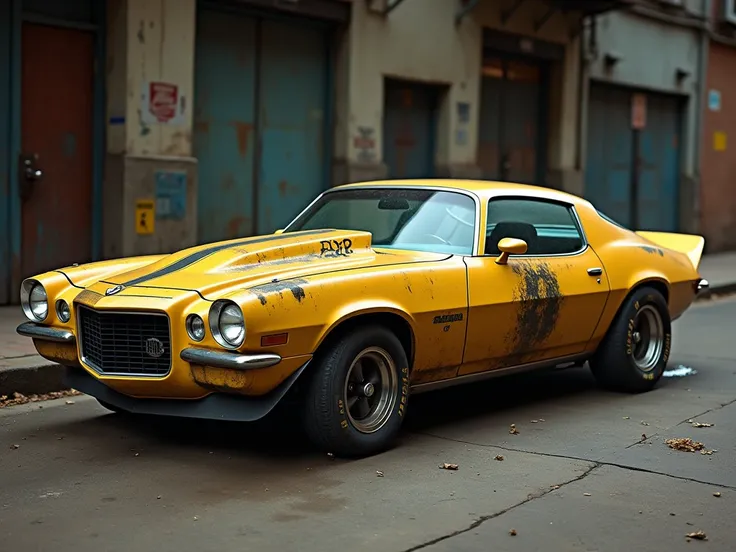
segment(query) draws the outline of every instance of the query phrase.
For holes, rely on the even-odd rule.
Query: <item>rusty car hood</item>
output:
[[[371,233],[359,231],[333,230],[315,230],[254,237],[209,244],[187,249],[161,257],[149,264],[130,270],[114,273],[98,280],[106,284],[119,285],[124,287],[177,289],[197,292],[207,299],[212,300],[232,290],[245,289],[273,281],[346,270],[410,263],[438,261],[451,257],[451,254],[372,248]]]

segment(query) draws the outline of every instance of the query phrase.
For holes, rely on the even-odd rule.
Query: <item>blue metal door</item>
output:
[[[270,233],[286,224],[325,187],[327,180],[324,151],[326,135],[325,107],[327,92],[327,44],[324,32],[303,23],[264,20],[235,13],[204,9],[198,12],[195,77],[194,151],[199,163],[198,238],[200,242],[209,242],[262,233]]]
[[[326,55],[325,37],[321,31],[308,27],[298,27],[278,21],[264,21],[262,27],[259,122],[262,149],[258,196],[259,213],[258,233],[268,233],[285,226],[323,189],[326,179],[324,157],[325,141]]]
[[[389,178],[395,179],[430,178],[435,175],[434,152],[436,121],[437,90],[434,86],[389,79],[385,79],[385,101],[383,131],[383,159],[387,166]]]
[[[640,172],[637,198],[638,218],[638,227],[643,230],[677,231],[679,226],[679,209],[680,153],[680,134],[682,102],[677,97],[649,94],[647,104],[647,118],[646,127],[641,131],[639,153]]]
[[[484,60],[481,94],[479,126],[478,164],[483,172],[483,178],[490,180],[499,180],[533,184],[542,183],[544,171],[544,156],[542,122],[544,111],[542,104],[542,84],[545,78],[545,72],[540,62],[491,57]]]
[[[623,89],[610,87],[593,83],[590,90],[589,103],[587,144],[587,159],[585,177],[585,197],[607,215],[623,225],[630,225],[630,193],[632,168],[633,136],[631,128],[630,103],[630,93]]]
[[[252,234],[255,230],[254,217],[255,87],[255,54],[256,24],[255,20],[215,11],[201,11],[198,15],[195,64],[194,152],[198,159],[198,240],[205,243]]]
[[[638,131],[633,129],[631,116],[632,90],[593,82],[590,91],[588,125],[587,156],[585,180],[585,195],[595,206],[620,223],[642,230],[677,231],[680,171],[680,132],[682,116],[682,102],[675,96],[647,93],[646,126]],[[631,219],[635,207],[636,220]]]

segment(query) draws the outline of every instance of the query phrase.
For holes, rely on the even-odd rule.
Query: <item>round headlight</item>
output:
[[[239,306],[230,301],[217,301],[212,306],[209,317],[210,321],[210,328],[215,339],[222,346],[228,348],[236,348],[244,343],[246,332],[243,314]]]
[[[28,308],[32,317],[39,321],[45,320],[48,314],[48,301],[46,292],[44,288],[40,283],[35,283],[31,289],[28,299]]]
[[[70,321],[71,315],[70,308],[67,302],[59,298],[56,303],[56,311],[57,317],[62,323],[66,323]]]
[[[204,338],[205,334],[205,325],[203,319],[199,316],[195,314],[190,314],[186,320],[186,329],[189,336],[192,340],[196,341],[200,341]]]

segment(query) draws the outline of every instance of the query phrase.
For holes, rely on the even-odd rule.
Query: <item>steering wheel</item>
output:
[[[425,234],[428,236],[437,240],[443,244],[452,246],[450,245],[453,245],[448,241],[436,235],[432,234]]]

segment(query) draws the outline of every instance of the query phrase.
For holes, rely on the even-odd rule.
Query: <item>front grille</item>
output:
[[[168,316],[161,314],[139,313],[102,312],[79,306],[78,316],[79,320],[80,345],[82,360],[89,366],[98,372],[105,375],[140,376],[164,376],[169,372],[171,364],[171,348]]]

